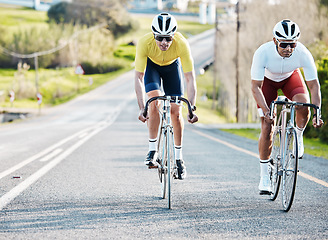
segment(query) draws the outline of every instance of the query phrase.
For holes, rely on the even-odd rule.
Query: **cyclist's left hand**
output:
[[[194,113],[193,112],[193,116],[190,120],[190,117],[188,113],[188,122],[193,123],[197,122],[198,120],[198,118],[196,114]]]
[[[319,123],[317,126],[316,120],[316,116],[314,117],[313,118],[312,122],[314,127],[317,128],[318,128],[322,127],[324,123],[322,119],[319,119]]]
[[[141,110],[138,118],[140,121],[144,123],[145,122],[146,122],[149,117],[148,118],[148,113],[146,117],[143,116],[143,110]]]

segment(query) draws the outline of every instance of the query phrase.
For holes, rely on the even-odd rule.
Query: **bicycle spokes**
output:
[[[289,211],[291,207],[294,197],[295,193],[297,176],[298,166],[298,144],[296,131],[292,128],[287,132],[286,141],[286,148],[283,169],[283,191],[282,202],[284,211]]]

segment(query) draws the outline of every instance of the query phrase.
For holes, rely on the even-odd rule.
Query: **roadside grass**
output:
[[[311,139],[303,137],[304,149],[304,153],[312,155],[317,157],[321,157],[327,159],[328,159],[328,144],[324,144],[318,139],[311,138]],[[254,140],[258,141],[260,134],[260,129],[251,129],[247,128],[245,129],[220,129],[223,131],[243,137]]]
[[[199,123],[206,124],[215,124],[224,123],[228,122],[226,120],[220,112],[215,109],[212,108],[213,104],[213,100],[207,97],[208,96],[212,96],[213,82],[213,73],[211,68],[209,68],[209,70],[204,73],[204,74],[196,76],[197,90],[197,104],[196,102],[197,109],[196,113],[199,119]],[[183,114],[187,114],[187,109],[184,109],[185,113]],[[187,95],[187,93],[184,94]]]
[[[1,4],[0,7],[0,26],[6,27],[6,31],[11,30],[17,29],[21,27],[27,28],[32,26],[40,26],[45,27],[48,23],[47,24],[48,19],[47,12],[37,11],[30,8],[24,7]]]
[[[125,72],[132,69],[132,67],[127,67],[118,71],[103,74],[83,75],[78,76],[74,72],[75,68],[49,69],[39,69],[38,76],[39,74],[39,87],[42,94],[42,107],[48,107],[64,103],[78,96],[98,87],[111,80],[112,80]],[[14,107],[17,108],[38,108],[36,100],[36,94],[35,87],[29,96],[21,98],[17,94],[12,106],[7,96],[7,101],[2,102],[1,107],[6,108]],[[0,76],[3,77],[2,72],[6,72],[8,76],[1,78],[6,80],[4,81],[0,80],[0,89],[4,89],[8,91],[13,84],[21,84],[13,77],[16,71],[12,69],[0,69]],[[29,70],[25,75],[23,80],[20,80],[24,85],[35,86],[35,70]],[[90,78],[92,78],[92,84],[90,84]]]
[[[143,35],[151,30],[150,28],[152,20],[152,16],[148,17],[138,17],[138,27],[136,31],[124,35],[117,39],[115,43],[116,47],[112,57],[115,61],[119,61],[125,67],[119,71],[103,74],[83,75],[79,77],[74,74],[74,68],[43,69],[39,69],[38,73],[39,77],[39,88],[43,98],[42,106],[48,107],[66,102],[81,94],[89,91],[113,79],[123,73],[132,69],[134,61],[136,46],[129,44],[131,42],[135,42]],[[7,108],[12,106],[16,108],[37,108],[36,99],[36,94],[35,71],[32,69],[28,70],[23,76],[17,77],[17,71],[13,69],[0,69],[0,107]],[[47,12],[39,12],[32,9],[21,7],[2,7],[6,5],[0,5],[0,15],[1,13],[0,24],[1,26],[15,31],[19,28],[38,26],[42,27],[47,26],[48,22]],[[197,23],[185,21],[181,21],[178,28],[188,36],[202,32],[214,26],[209,25],[201,25]],[[23,85],[28,85],[30,89],[28,94],[16,94],[13,105],[9,102],[8,92],[12,89],[18,90]],[[89,78],[92,78],[93,84],[89,86]],[[194,24],[196,29],[191,29]]]

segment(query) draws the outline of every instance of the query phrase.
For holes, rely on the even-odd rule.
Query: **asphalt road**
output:
[[[109,83],[64,105],[45,111],[39,116],[28,120],[0,126],[0,239],[328,239],[327,218],[328,175],[328,160],[313,157],[306,155],[300,163],[301,176],[298,178],[295,201],[289,213],[282,212],[280,196],[275,202],[269,201],[267,197],[258,195],[259,167],[256,142],[228,134],[218,129],[207,128],[202,125],[186,123],[183,152],[189,176],[183,181],[177,180],[173,183],[173,205],[171,210],[167,209],[167,200],[160,199],[160,185],[156,171],[148,169],[142,164],[148,149],[147,126],[137,120],[138,110],[133,88],[133,72],[129,72]]]

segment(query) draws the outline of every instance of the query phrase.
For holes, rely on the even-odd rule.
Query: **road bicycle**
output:
[[[146,104],[143,114],[146,118],[148,109],[150,103],[157,100],[163,100],[162,104],[160,108],[158,108],[160,115],[160,124],[158,136],[158,150],[157,165],[159,178],[161,185],[161,196],[164,200],[167,196],[168,202],[168,208],[171,209],[172,193],[172,184],[173,178],[177,178],[177,167],[175,159],[173,127],[171,123],[171,103],[181,104],[181,100],[187,104],[190,118],[193,118],[192,108],[189,101],[185,98],[176,96],[157,96],[149,99]]]
[[[270,106],[270,115],[271,119],[274,119],[272,148],[269,165],[270,167],[270,176],[272,192],[271,193],[270,198],[273,202],[277,198],[280,187],[282,194],[282,205],[285,212],[289,211],[292,205],[295,193],[298,168],[299,153],[298,152],[298,140],[295,123],[295,112],[297,107],[310,107],[314,109],[317,117],[317,124],[319,124],[320,115],[320,111],[319,107],[313,104],[296,102],[288,100],[285,96],[279,96],[277,100],[272,102]],[[281,104],[279,117],[278,118],[277,106]]]

